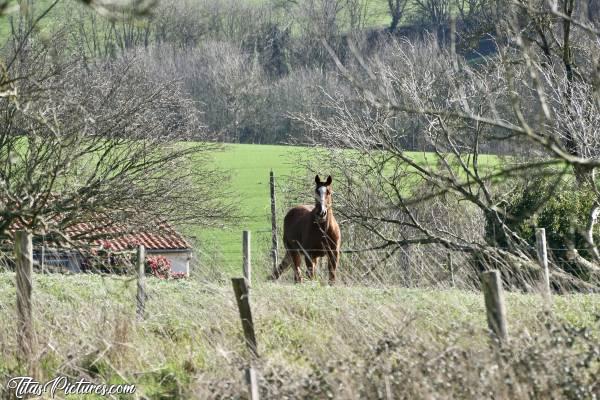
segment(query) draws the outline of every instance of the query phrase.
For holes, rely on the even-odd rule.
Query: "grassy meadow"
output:
[[[285,210],[282,191],[291,177],[305,179],[311,184],[313,177],[299,160],[318,156],[314,148],[295,146],[238,144],[225,144],[223,150],[212,154],[215,166],[230,173],[231,178],[229,182],[224,182],[221,190],[227,191],[235,204],[239,205],[241,217],[238,222],[221,229],[217,228],[209,229],[198,227],[186,228],[184,231],[192,240],[201,263],[210,262],[222,268],[222,272],[228,275],[239,275],[242,261],[242,230],[250,230],[252,237],[252,255],[254,266],[264,273],[268,270],[271,244],[271,213],[269,181],[269,171],[273,171],[275,176],[278,213],[278,226],[280,230]],[[413,158],[424,165],[437,163],[436,155],[420,152],[406,152]],[[499,161],[497,156],[482,155],[479,160],[481,165],[494,167]],[[294,193],[292,197],[299,197],[311,202],[312,193]],[[324,162],[319,173],[325,176],[330,173],[328,165]],[[349,151],[343,156],[351,156]],[[280,248],[280,257],[283,255]]]
[[[269,268],[270,224],[269,173],[272,169],[283,187],[291,175],[313,180],[299,159],[313,156],[314,149],[301,147],[228,144],[212,155],[215,165],[231,173],[231,180],[218,189],[228,191],[245,216],[226,230],[191,228],[187,232],[196,242],[198,256],[223,262],[220,279],[213,279],[200,268],[187,280],[147,279],[146,319],[140,321],[135,318],[136,280],[129,276],[35,274],[33,285],[33,317],[37,337],[36,376],[44,382],[59,375],[106,384],[135,384],[137,399],[248,399],[242,373],[252,360],[244,343],[238,310],[228,276],[241,274],[241,230],[250,229],[253,233],[253,263],[255,271],[250,301],[258,340],[259,359],[255,361],[262,398],[313,399],[423,399],[442,398],[487,399],[591,399],[600,392],[600,296],[596,294],[573,294],[554,297],[550,311],[539,294],[506,293],[510,341],[498,349],[489,338],[482,294],[476,291],[350,285],[329,286],[317,281],[298,285],[289,284],[289,276],[276,283],[264,282],[261,273]],[[0,275],[0,399],[10,398],[5,386],[10,377],[27,375],[27,366],[18,360],[17,343],[15,274],[3,271]],[[433,163],[428,153],[412,153],[423,164]],[[481,161],[493,168],[500,160],[490,156]],[[68,396],[72,399],[102,398],[89,396]]]
[[[279,180],[294,174],[306,174],[305,170],[297,164],[298,157],[310,150],[302,147],[267,145],[226,144],[224,150],[213,153],[215,166],[230,173],[231,181],[223,183],[221,190],[227,191],[234,204],[238,205],[241,216],[239,222],[224,228],[188,228],[185,232],[196,244],[196,250],[201,262],[203,257],[213,261],[223,267],[225,273],[240,274],[242,259],[242,230],[251,230],[253,259],[263,261],[268,257],[271,244],[271,212],[269,178],[270,170],[274,172],[278,186]]]
[[[258,282],[252,289],[251,301],[258,340],[260,358],[257,363],[262,398],[377,398],[386,393],[389,398],[493,398],[497,399],[546,398],[590,398],[594,390],[599,390],[597,379],[600,373],[600,296],[580,294],[555,297],[551,316],[545,312],[539,295],[506,294],[511,341],[500,354],[492,350],[486,330],[483,296],[477,292],[396,288],[332,287],[309,283],[299,286]],[[35,275],[34,285],[34,312],[41,380],[59,375],[86,377],[95,382],[136,384],[138,399],[229,398],[246,399],[243,369],[251,359],[244,345],[236,304],[231,286],[205,282],[197,279],[166,281],[148,278],[149,295],[146,320],[135,320],[135,281],[94,275]],[[0,386],[10,377],[25,374],[25,367],[16,360],[15,295],[14,273],[1,273],[0,281]]]

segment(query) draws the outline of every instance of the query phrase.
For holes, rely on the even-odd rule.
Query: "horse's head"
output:
[[[315,190],[316,206],[318,214],[322,219],[325,219],[330,208],[332,204],[332,192],[331,188],[332,178],[330,175],[325,182],[321,182],[320,177],[316,174],[315,179],[316,186]]]

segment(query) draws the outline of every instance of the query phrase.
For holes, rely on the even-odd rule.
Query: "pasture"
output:
[[[589,398],[598,393],[600,324],[600,296],[577,294],[555,297],[551,315],[545,313],[539,295],[507,293],[508,316],[511,341],[500,353],[492,350],[486,330],[483,298],[479,292],[395,288],[329,287],[310,283],[299,286],[259,283],[252,287],[252,304],[260,354],[258,365],[262,398],[380,398],[388,393],[389,398]],[[40,374],[44,380],[59,375],[83,376],[97,382],[136,383],[138,398],[158,399],[177,398],[247,398],[242,369],[250,359],[243,341],[235,299],[230,285],[205,282],[198,279],[175,281],[148,280],[149,297],[144,321],[135,320],[135,280],[93,275],[36,275],[34,281],[33,314],[38,337]],[[25,367],[16,361],[15,302],[14,273],[1,273],[0,283],[0,382],[25,373]]]
[[[3,112],[0,139],[0,398],[149,399],[540,399],[600,399],[600,187],[597,183],[600,123],[599,71],[593,54],[600,54],[600,33],[590,28],[600,19],[600,9],[566,2],[554,8],[487,2],[355,0],[184,0],[0,0],[0,102]],[[286,250],[294,262],[294,285],[291,271],[272,270],[272,217],[277,220],[280,263]],[[85,394],[92,386],[133,385],[136,394]],[[47,385],[62,378],[72,386],[61,393],[47,393]],[[276,214],[272,216],[269,173],[275,173]],[[316,209],[297,207],[282,224],[290,207],[313,203]],[[547,32],[555,32],[565,40],[545,41]],[[312,143],[315,147],[285,146],[273,143]]]
[[[185,232],[197,241],[197,248],[201,263],[203,256],[222,267],[224,272],[231,274],[238,273],[241,266],[241,244],[242,230],[250,230],[252,234],[252,246],[256,260],[265,260],[270,248],[271,238],[269,172],[273,169],[279,187],[279,182],[291,174],[306,174],[305,170],[297,164],[298,157],[307,152],[306,148],[291,146],[226,144],[224,150],[213,153],[215,166],[229,172],[232,180],[223,183],[221,190],[227,191],[235,204],[239,205],[241,217],[237,224],[223,228],[206,229],[201,227],[192,227]]]
[[[287,193],[291,179],[304,179],[307,185],[311,186],[315,175],[305,169],[302,160],[316,155],[317,149],[297,146],[237,144],[225,144],[223,150],[212,153],[214,166],[230,173],[231,179],[219,189],[226,191],[235,204],[239,205],[241,217],[237,223],[221,228],[189,227],[183,231],[196,243],[195,247],[200,263],[209,263],[220,268],[222,272],[229,276],[239,275],[242,259],[241,235],[243,230],[250,230],[252,234],[252,250],[253,262],[260,273],[266,274],[270,267],[269,254],[271,246],[271,221],[269,179],[269,173],[272,169],[275,175],[278,222],[279,232],[286,211],[292,204],[285,202],[292,198],[299,198],[306,204],[312,204],[314,200],[311,192],[301,193]],[[423,152],[406,152],[413,158],[424,164],[435,161],[435,157]],[[497,156],[481,155],[480,162],[484,165],[495,166],[499,161]],[[329,173],[327,164],[323,164],[319,172],[325,176]],[[280,244],[279,256],[283,258],[283,251]],[[333,200],[335,209],[336,199],[335,194]],[[334,176],[334,191],[336,185]]]
[[[231,172],[231,181],[221,185],[241,207],[244,218],[226,230],[191,228],[202,265],[186,280],[163,280],[147,277],[145,319],[136,318],[136,278],[129,276],[35,274],[33,278],[33,320],[37,343],[34,358],[38,378],[45,382],[58,375],[110,384],[135,384],[139,399],[203,398],[248,398],[242,372],[252,360],[244,342],[237,305],[228,276],[241,276],[241,229],[253,231],[253,282],[250,299],[260,358],[254,362],[261,398],[364,398],[368,399],[463,398],[525,399],[532,398],[591,398],[600,391],[596,377],[600,374],[600,295],[578,293],[554,297],[551,309],[546,308],[540,294],[506,293],[509,341],[500,347],[494,345],[488,333],[483,295],[478,291],[351,285],[328,286],[318,281],[297,285],[263,282],[271,263],[267,257],[270,241],[269,170],[273,169],[284,189],[289,176],[312,178],[300,160],[316,150],[289,146],[228,145],[213,154],[215,165]],[[28,374],[28,366],[20,360],[17,342],[15,274],[3,271],[0,277],[0,384],[4,386],[10,377]],[[221,272],[217,277],[206,273],[205,258],[223,252],[221,263],[207,265]],[[412,154],[426,165],[428,153]],[[484,162],[493,167],[498,159],[489,157]],[[93,396],[68,397],[89,399]]]

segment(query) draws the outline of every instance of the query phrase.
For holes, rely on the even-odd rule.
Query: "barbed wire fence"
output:
[[[433,244],[377,248],[369,241],[368,232],[359,231],[352,221],[342,221],[342,245],[338,271],[339,281],[343,284],[352,285],[422,287],[439,288],[478,289],[479,285],[477,261],[472,254]],[[43,273],[58,272],[66,273],[87,272],[99,274],[133,276],[137,273],[135,258],[135,249],[119,252],[93,252],[91,248],[61,248],[58,244],[47,242],[42,238],[34,238],[33,247],[34,271]],[[310,191],[297,188],[305,186],[308,176],[296,176],[295,178],[285,177],[274,180],[274,190],[277,194],[277,201],[269,201],[268,190],[265,194],[265,209],[264,224],[261,228],[253,230],[253,262],[258,280],[267,280],[273,269],[273,249],[274,239],[281,239],[283,217],[289,208],[300,203],[305,203],[312,198],[305,194]],[[229,278],[231,271],[238,271],[242,264],[241,229],[240,240],[235,243],[225,243],[225,250],[214,246],[218,240],[205,234],[201,242],[195,245],[191,271],[194,279],[210,282],[223,282]],[[549,269],[557,271],[572,262],[564,256],[555,257],[560,254],[583,252],[588,249],[548,248]],[[12,248],[0,247],[0,268],[11,269]],[[317,265],[318,279],[324,281],[327,273],[327,259],[323,256]],[[279,240],[276,254],[280,261],[286,250]],[[281,280],[287,281],[292,279],[292,274],[288,272]],[[265,181],[269,182],[271,176],[267,175]],[[305,273],[304,262],[301,269]],[[500,264],[503,260],[494,260]],[[271,224],[274,219],[278,224]]]
[[[35,272],[25,281],[34,291],[36,284],[57,285],[53,289],[69,309],[57,319],[52,319],[51,315],[35,313],[35,308],[42,309],[46,298],[34,292],[17,296],[17,300],[30,297],[29,306],[24,306],[23,316],[30,310],[31,323],[3,332],[22,331],[22,327],[30,325],[39,331],[30,335],[15,336],[10,342],[17,344],[19,337],[32,337],[32,345],[15,346],[13,353],[25,354],[27,366],[32,375],[37,374],[36,368],[48,352],[55,352],[61,361],[56,370],[74,376],[84,375],[88,376],[101,365],[117,375],[125,375],[122,365],[126,365],[124,357],[130,354],[134,335],[149,332],[160,337],[172,337],[173,346],[177,345],[177,332],[168,324],[164,324],[163,318],[172,318],[172,313],[160,307],[166,297],[174,295],[174,291],[153,291],[143,287],[141,296],[139,290],[139,259],[136,255],[136,249],[97,256],[96,263],[84,271],[71,271],[64,266],[83,256],[80,250],[51,246],[40,242],[31,245],[31,263],[33,271],[48,274],[89,272],[103,277],[107,283],[103,291],[87,297],[88,302],[83,304],[81,295],[73,296],[63,286],[61,280],[35,282]],[[369,248],[361,236],[353,237],[351,228],[341,251],[338,275],[341,285],[353,285],[383,287],[392,286],[436,288],[479,289],[479,278],[472,264],[471,255],[458,251],[451,251],[439,245],[418,245],[384,248]],[[228,278],[227,273],[215,273],[224,263],[241,275],[242,236],[240,231],[239,251],[228,250],[219,254],[196,248],[200,264],[213,265],[212,269],[201,268],[192,279],[200,279],[205,283],[193,288],[183,284],[176,289],[191,297],[205,292],[224,297],[224,292],[215,288]],[[253,231],[260,245],[253,248],[254,282],[262,281],[271,273],[271,230],[265,222],[265,228]],[[230,299],[220,299],[221,305],[226,303],[227,309],[213,309],[210,304],[202,304],[206,311],[223,315],[223,324],[237,326],[235,297],[230,295]],[[69,348],[65,341],[54,337],[58,331],[74,335],[88,335],[84,341]],[[327,284],[327,266],[324,257],[319,265],[317,280]],[[506,320],[490,321],[490,328],[500,337],[505,334],[501,327],[506,325]],[[198,325],[192,340],[206,346],[202,327]],[[14,252],[7,248],[5,268],[14,270]],[[66,321],[77,313],[89,313],[91,320]],[[183,308],[177,312],[195,319],[199,311]],[[499,297],[491,293],[491,308],[501,308]],[[536,291],[539,286],[539,277],[530,277],[530,283]],[[490,289],[501,287],[496,273],[496,280],[489,283]],[[563,261],[550,259],[549,265],[553,269]],[[282,280],[291,283],[293,274],[289,273]],[[239,352],[239,348],[230,343],[233,339],[228,337],[225,341]],[[280,246],[278,255],[282,256],[285,249]],[[145,304],[140,313],[140,298]],[[122,379],[132,383],[130,376]],[[282,215],[286,209],[282,207],[279,211]],[[205,273],[212,270],[214,275]]]
[[[479,274],[488,269],[500,269],[505,280],[511,289],[526,290],[537,289],[539,276],[544,273],[534,255],[535,249],[526,249],[526,259],[516,260],[525,264],[522,272],[516,271],[524,285],[516,284],[519,280],[508,266],[516,261],[495,257],[482,259],[480,255],[464,251],[451,249],[438,244],[419,244],[378,248],[366,231],[345,218],[340,223],[342,231],[342,245],[338,270],[338,279],[341,284],[350,285],[417,287],[434,288],[451,288],[471,290],[480,290]],[[277,251],[278,259],[282,260],[286,251],[281,242],[283,231],[283,219],[287,210],[298,204],[309,204],[314,201],[311,188],[306,182],[313,182],[309,172],[303,175],[276,177],[273,184],[276,194],[276,201],[269,201],[265,190],[264,225],[253,231],[253,263],[257,280],[265,280],[271,275],[273,268],[273,219],[277,222],[275,231],[279,244]],[[237,271],[241,266],[241,240],[237,246],[228,245],[227,249],[211,253],[199,248],[205,262],[201,262],[201,276],[217,277],[221,282],[228,279],[227,271]],[[568,252],[576,254],[588,249],[547,248],[549,269],[552,275],[560,275],[562,269],[573,262],[564,256]],[[327,257],[322,257],[317,264],[317,280],[327,282]],[[292,282],[293,275],[289,270],[279,279],[284,282]],[[561,291],[564,283],[564,279],[553,283],[554,290]],[[507,251],[512,249],[495,246],[498,251]],[[301,271],[306,275],[303,256]],[[266,175],[264,183],[269,183],[270,176]],[[336,206],[334,198],[334,211]]]

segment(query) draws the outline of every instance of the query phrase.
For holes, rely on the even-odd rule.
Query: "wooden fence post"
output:
[[[250,366],[245,369],[245,378],[248,385],[250,397],[251,400],[258,400],[259,398],[258,382],[255,369],[252,365],[254,360],[258,357],[257,344],[249,301],[249,289],[246,278],[232,278],[232,283],[239,311],[246,344],[252,355],[253,359]]]
[[[453,264],[452,253],[448,252],[447,255],[447,264],[451,279],[451,284],[453,288],[455,287],[454,268]]]
[[[551,293],[549,271],[547,252],[546,237],[545,232],[545,228],[540,228],[536,230],[536,247],[538,259],[540,265],[542,269],[543,276],[542,287],[542,294],[548,303],[548,305],[551,301]]]
[[[15,233],[14,251],[16,266],[17,322],[17,337],[20,356],[24,362],[28,363],[30,373],[33,368],[33,356],[35,351],[34,344],[34,331],[32,317],[32,293],[33,259],[32,234],[26,231],[20,230]]]
[[[136,312],[137,316],[140,320],[144,319],[145,309],[146,290],[145,289],[145,249],[143,245],[139,245],[137,249],[137,293],[136,297],[137,305]]]
[[[250,397],[251,400],[259,400],[259,388],[258,381],[255,368],[251,366],[245,369],[245,375],[248,386]]]
[[[252,286],[251,285],[251,232],[246,230],[243,233],[243,275],[247,282],[248,287]]]
[[[500,273],[497,269],[491,271],[483,272],[481,276],[482,284],[482,289],[484,294],[488,325],[495,337],[501,342],[506,342],[508,339],[508,333],[506,317],[506,310],[502,285],[502,281]]]
[[[258,357],[257,346],[249,300],[249,291],[245,278],[232,278],[232,283],[239,311],[246,343],[253,356]]]
[[[272,250],[271,248],[273,267],[274,272],[278,265],[278,241],[277,234],[276,211],[276,205],[275,184],[273,171],[271,169],[270,174],[270,188],[271,210],[272,236]]]
[[[39,262],[40,266],[40,269],[42,274],[46,273],[45,264],[45,246],[43,242],[42,244],[41,253],[41,257]]]

